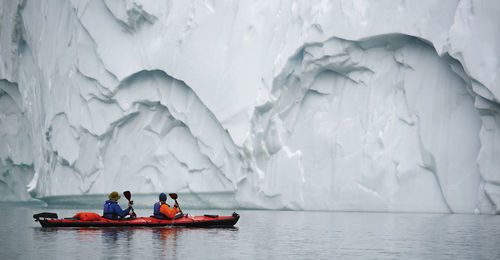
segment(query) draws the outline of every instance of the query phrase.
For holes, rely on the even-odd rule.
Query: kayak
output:
[[[32,215],[34,219],[41,224],[42,227],[141,227],[153,227],[168,226],[191,227],[233,227],[238,221],[240,216],[235,212],[230,216],[207,215],[201,216],[195,216],[187,215],[174,219],[161,219],[153,217],[141,217],[118,219],[109,219],[101,217],[94,220],[83,220],[79,218],[67,218],[59,219],[56,213],[51,213],[45,212]]]

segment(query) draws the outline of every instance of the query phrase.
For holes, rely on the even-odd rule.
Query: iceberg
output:
[[[166,191],[186,194],[198,205],[224,207],[224,196],[231,206],[242,208],[411,212],[500,213],[500,34],[500,2],[472,0],[407,2],[381,1],[232,1],[40,1],[2,1],[0,12],[0,185],[0,201],[53,200],[59,196],[98,195],[114,190],[128,190],[145,195]]]

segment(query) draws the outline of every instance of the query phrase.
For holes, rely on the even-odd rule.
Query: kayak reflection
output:
[[[112,228],[110,229],[101,229],[102,235],[102,241],[106,244],[116,244],[119,240],[121,244],[124,241],[128,243],[129,242],[133,239],[133,235],[135,230],[132,228]]]
[[[156,240],[160,240],[164,242],[166,242],[169,240],[174,240],[174,242],[177,238],[177,233],[183,229],[181,228],[152,228],[153,239]]]
[[[157,254],[163,256],[177,256],[177,247],[178,233],[182,232],[183,228],[152,228],[152,235],[154,246],[158,250]]]
[[[121,255],[126,256],[131,254],[133,249],[133,244],[135,229],[131,228],[112,228],[110,229],[101,229],[103,247],[104,251],[103,250],[103,255],[108,256],[119,256]]]

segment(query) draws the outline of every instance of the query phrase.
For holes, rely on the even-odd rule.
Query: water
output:
[[[75,214],[76,210],[35,207],[16,207],[0,206],[0,259],[101,259],[105,258],[148,259],[155,257],[180,259],[354,259],[500,259],[500,216],[479,215],[411,214],[331,212],[255,211],[238,211],[241,217],[235,228],[223,229],[173,228],[42,228],[32,220],[32,214],[46,211],[58,213],[60,217],[69,217]],[[185,210],[193,214],[212,214],[229,215],[233,211],[219,210]],[[150,209],[136,210],[139,216],[150,215]],[[101,212],[97,209],[84,211]]]

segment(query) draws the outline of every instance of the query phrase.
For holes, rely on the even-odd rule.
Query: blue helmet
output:
[[[159,194],[159,200],[162,201],[166,201],[167,197],[165,193],[164,194],[163,192]]]

